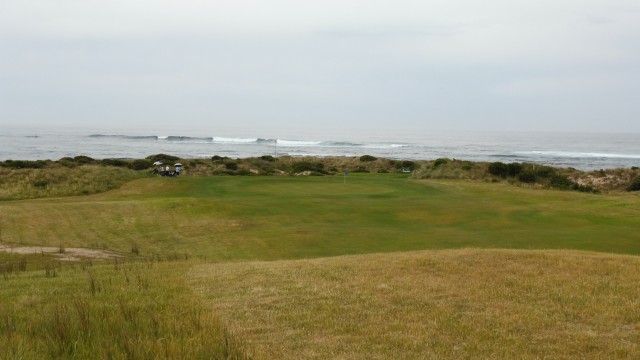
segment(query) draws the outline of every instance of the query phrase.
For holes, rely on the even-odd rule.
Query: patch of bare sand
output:
[[[83,248],[64,248],[61,253],[60,247],[49,247],[27,246],[9,246],[0,244],[0,252],[19,254],[50,254],[55,256],[62,261],[80,261],[86,259],[108,259],[119,258],[123,256],[108,251]]]

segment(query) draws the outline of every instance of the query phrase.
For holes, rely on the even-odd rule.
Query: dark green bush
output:
[[[415,165],[416,164],[412,161],[404,160],[406,161],[402,161],[401,166],[402,164],[402,168],[408,168],[412,170],[414,169]]]
[[[547,166],[536,166],[534,171],[537,177],[546,178],[550,178],[556,174],[556,172],[554,168]]]
[[[73,168],[77,166],[78,165],[73,158],[69,157],[64,157],[55,162],[61,165],[68,168]]]
[[[377,159],[376,157],[369,155],[364,155],[359,158],[359,160],[362,162],[367,162],[376,161]]]
[[[260,159],[266,161],[271,162],[275,162],[276,160],[277,159],[270,155],[264,155],[260,157]]]
[[[432,167],[435,168],[437,168],[449,162],[449,159],[445,158],[439,158],[435,160]]]
[[[121,159],[103,159],[99,162],[104,166],[124,167],[125,167],[129,164],[125,161]]]
[[[498,176],[505,178],[506,178],[509,172],[507,165],[507,164],[500,162],[494,162],[489,164],[488,169],[488,170],[491,175]]]
[[[136,160],[135,160],[129,164],[129,168],[133,169],[134,170],[144,170],[150,168],[152,165],[152,160],[138,159]]]
[[[507,170],[508,176],[512,177],[516,177],[522,170],[522,164],[518,163],[510,163],[508,164],[507,165]]]
[[[41,160],[32,161],[28,160],[7,160],[2,163],[3,167],[19,169],[38,169],[46,167],[47,163]]]
[[[94,162],[95,160],[92,158],[87,156],[81,155],[73,158],[74,161],[79,164],[89,164]]]
[[[522,170],[523,166],[519,163],[512,163],[506,164],[502,162],[494,162],[489,164],[488,169],[489,173],[495,176],[499,176],[503,178],[512,177],[516,177]]]
[[[163,162],[170,162],[179,160],[181,158],[174,156],[170,155],[161,153],[161,154],[152,155],[145,158],[148,160],[152,162],[160,161]]]
[[[221,164],[222,163],[226,160],[230,159],[226,156],[224,157],[217,155],[213,155],[215,156],[212,156],[211,160],[215,163]]]
[[[227,162],[229,163],[225,163],[225,167],[227,170],[231,170],[234,171],[238,169],[238,164],[234,162]]]
[[[635,177],[627,188],[627,191],[640,191],[640,176],[636,176],[638,177]]]
[[[528,170],[521,172],[517,177],[518,180],[525,183],[535,183],[537,180],[536,174],[532,171]]]
[[[317,163],[313,163],[305,161],[301,161],[303,162],[299,162],[292,164],[291,169],[292,172],[297,173],[308,171],[322,173],[324,173],[324,164],[319,162]]]
[[[555,174],[557,175],[553,175],[550,179],[550,186],[555,188],[562,189],[574,189],[574,188],[577,184],[564,175]]]

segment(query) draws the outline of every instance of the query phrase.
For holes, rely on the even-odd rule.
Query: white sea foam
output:
[[[217,137],[213,137],[213,142],[220,143],[232,143],[237,144],[254,143],[258,141],[258,139],[256,138],[237,138]]]
[[[322,144],[322,142],[320,141],[314,141],[292,140],[288,140],[278,139],[276,143],[280,146],[302,147],[309,146],[318,146]]]
[[[601,158],[636,159],[640,159],[640,154],[628,154],[606,153],[575,152],[559,151],[522,151],[518,152],[515,152],[515,154],[522,155],[534,155],[544,157],[554,157],[577,158]]]

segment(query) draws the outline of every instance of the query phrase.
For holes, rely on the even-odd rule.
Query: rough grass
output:
[[[432,359],[488,358],[495,359],[606,359],[638,359],[640,355],[640,259],[636,257],[566,251],[460,250],[364,255],[307,260],[200,265],[191,272],[191,282],[208,301],[213,310],[226,320],[232,330],[254,348],[259,356],[266,359]]]
[[[194,263],[184,262],[114,263],[110,265],[93,266],[85,262],[73,265],[54,264],[50,269],[15,274],[4,280],[0,289],[0,359],[171,359],[248,359],[238,340],[229,333],[219,319],[211,314],[185,283],[184,272]]]
[[[68,168],[60,166],[42,169],[12,169],[0,167],[0,200],[29,199],[47,197],[83,195],[99,193],[117,188],[129,181],[146,175],[147,174],[124,168],[120,168],[86,165],[81,167]]]

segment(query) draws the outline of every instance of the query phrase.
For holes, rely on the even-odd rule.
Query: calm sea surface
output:
[[[69,156],[85,155],[95,158],[143,158],[152,154],[165,153],[187,158],[207,158],[216,155],[238,158],[266,155],[319,156],[360,156],[365,154],[392,159],[425,160],[443,157],[479,161],[525,162],[577,168],[585,170],[640,166],[640,134],[476,132],[433,132],[425,130],[404,131],[371,131],[367,132],[334,130],[299,131],[288,129],[238,129],[219,131],[200,129],[196,131],[156,130],[120,130],[8,128],[0,128],[0,160],[27,160],[48,159],[55,160]]]

